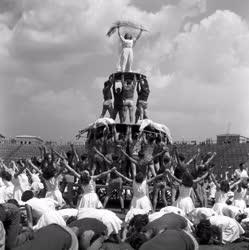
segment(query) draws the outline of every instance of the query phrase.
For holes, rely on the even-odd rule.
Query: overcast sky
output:
[[[102,106],[102,88],[104,80],[116,69],[119,45],[116,33],[110,39],[104,35],[115,20],[130,20],[145,25],[149,30],[138,42],[134,51],[134,69],[147,75],[151,90],[149,102],[149,115],[154,121],[166,124],[170,129],[174,140],[189,139],[202,140],[226,132],[230,122],[230,133],[239,133],[249,137],[249,20],[249,1],[241,0],[91,0],[0,0],[0,133],[9,136],[24,134],[40,136],[45,139],[58,140],[62,138],[68,140],[72,139],[78,131],[92,122],[99,116]]]

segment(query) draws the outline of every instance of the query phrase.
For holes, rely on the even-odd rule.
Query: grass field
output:
[[[242,242],[238,243],[228,244],[223,246],[207,245],[200,246],[199,250],[249,250],[249,243],[247,242]]]

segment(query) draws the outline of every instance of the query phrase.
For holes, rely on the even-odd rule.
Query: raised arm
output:
[[[157,154],[153,156],[149,162],[149,163],[153,162],[156,158],[161,156],[162,155],[166,152],[167,152],[167,150],[163,150]]]
[[[208,171],[207,173],[206,173],[200,177],[197,178],[192,181],[195,183],[197,183],[203,180],[208,177],[209,173]]]
[[[114,166],[113,168],[107,171],[103,172],[100,174],[92,176],[93,180],[96,180],[101,178],[107,175],[116,170],[116,169]]]
[[[230,184],[230,189],[232,189],[237,185],[240,183],[241,183],[241,179],[238,180]]]
[[[20,166],[18,171],[16,171],[18,172],[14,174],[14,178],[16,178],[23,172],[25,168],[25,164],[21,161],[20,162]]]
[[[216,155],[216,153],[215,151],[212,155],[204,164],[206,166],[211,162]]]
[[[210,176],[216,187],[216,188],[220,189],[220,186],[215,177],[213,173],[210,175]]]
[[[64,167],[70,172],[77,178],[80,178],[80,174],[78,173],[72,168],[68,165],[68,161],[60,154],[56,151],[53,152],[62,160],[63,166]]]
[[[194,155],[193,156],[186,164],[186,165],[190,165],[191,163],[197,159],[200,153],[200,150],[198,149],[197,153]]]
[[[162,173],[158,175],[156,175],[156,176],[151,178],[148,180],[147,181],[148,185],[149,184],[152,182],[156,181],[158,179],[163,178],[161,177],[166,176],[167,173],[165,172],[163,173]]]
[[[141,28],[140,31],[134,40],[134,47],[136,43],[138,41],[142,34],[143,30]]]
[[[30,167],[34,169],[35,169],[35,171],[39,173],[41,175],[42,175],[42,171],[30,160],[32,159],[28,159],[27,162]]]
[[[115,169],[115,173],[123,179],[130,183],[134,182],[133,181],[133,180],[125,176],[116,170]]]
[[[125,40],[124,39],[120,32],[120,27],[118,25],[118,35],[121,41]]]
[[[76,172],[73,168],[70,167],[67,160],[65,159],[63,159],[62,164],[63,162],[63,166],[77,178],[80,178],[80,174]]]
[[[137,160],[136,160],[130,156],[121,148],[120,149],[120,150],[130,161],[136,165],[138,164]]]
[[[116,126],[114,123],[113,129],[114,135],[114,139],[116,143],[118,140],[118,135],[116,127]]]
[[[104,161],[110,165],[112,165],[112,161],[111,161],[104,156],[96,147],[93,147],[93,150],[100,156],[104,159]]]
[[[180,184],[182,184],[182,181],[174,176],[175,175],[171,174],[171,172],[167,169],[166,171],[167,175]]]
[[[79,157],[73,144],[71,144],[71,147],[72,151],[77,163],[80,161]]]

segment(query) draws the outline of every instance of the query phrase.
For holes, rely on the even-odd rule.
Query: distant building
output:
[[[12,143],[16,144],[20,144],[23,145],[21,144],[32,145],[43,144],[43,140],[40,137],[27,135],[20,135],[16,136],[16,137],[12,139]]]
[[[217,144],[221,145],[222,144],[234,144],[245,143],[249,143],[249,138],[244,137],[238,134],[223,134],[221,135],[217,135]]]
[[[205,142],[207,144],[214,144],[214,142],[212,138],[207,138]]]
[[[1,134],[0,135],[0,143],[4,143],[4,142],[6,139],[6,137]]]

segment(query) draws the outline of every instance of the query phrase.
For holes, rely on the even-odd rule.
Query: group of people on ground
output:
[[[0,184],[0,249],[89,249],[164,249],[165,244],[170,249],[198,249],[200,244],[224,244],[242,240],[247,241],[249,225],[249,211],[247,207],[248,183],[248,175],[243,162],[235,172],[233,181],[227,174],[223,180],[217,180],[214,174],[214,167],[212,163],[216,153],[207,153],[201,156],[199,150],[188,160],[178,151],[177,147],[168,148],[164,137],[160,134],[146,133],[135,135],[128,129],[125,135],[117,132],[114,126],[114,130],[99,138],[89,135],[87,143],[87,152],[79,157],[74,147],[66,153],[54,150],[48,151],[45,147],[41,148],[41,156],[17,161],[11,161],[8,166],[1,159]],[[120,200],[121,212],[125,215],[124,222],[114,212],[107,208],[108,201],[114,194]],[[127,191],[132,197],[129,210],[125,212],[124,195]],[[162,197],[163,207],[158,211],[158,196]],[[166,191],[170,189],[171,201],[166,199]],[[102,185],[98,193],[96,189],[98,183]]]

